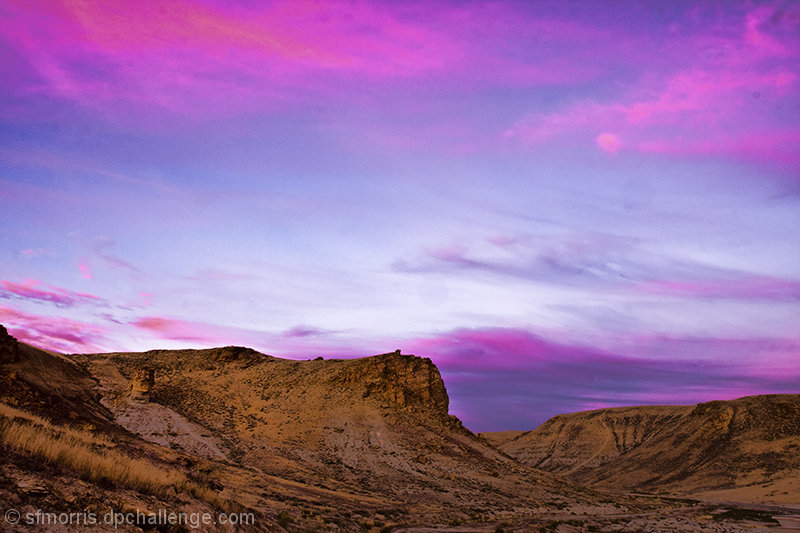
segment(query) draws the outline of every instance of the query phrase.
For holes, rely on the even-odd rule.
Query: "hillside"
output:
[[[270,357],[243,347],[74,356],[99,379],[105,405],[115,413],[117,422],[143,438],[190,452],[198,449],[219,450],[225,460],[248,465],[266,474],[310,485],[329,491],[355,509],[386,506],[412,509],[440,505],[451,521],[470,509],[497,514],[513,510],[521,501],[533,508],[572,500],[578,503],[588,498],[581,490],[553,475],[530,471],[485,444],[448,413],[448,395],[437,368],[427,359],[393,353],[358,359],[295,361]],[[140,374],[143,367],[153,372],[153,384],[147,403],[125,401],[124,394],[130,379]],[[153,427],[153,420],[162,420],[176,414],[203,430],[199,431]],[[295,505],[308,508],[310,502],[297,500]]]
[[[430,360],[397,352],[351,360],[283,360],[242,347],[79,355],[57,354],[19,343],[1,328],[0,343],[0,505],[29,517],[38,510],[51,513],[88,512],[99,518],[110,512],[154,515],[160,511],[219,517],[221,512],[250,522],[232,526],[214,522],[201,526],[95,524],[78,528],[49,524],[45,531],[319,531],[412,532],[433,531],[485,532],[498,531],[631,531],[650,530],[696,531],[708,527],[721,532],[742,531],[742,515],[727,513],[724,507],[644,497],[605,494],[583,488],[561,476],[530,467],[493,448],[485,439],[474,435],[448,412],[449,397],[438,370]],[[769,515],[745,515],[745,526],[765,525]],[[31,524],[5,524],[5,531],[29,531]]]
[[[532,431],[483,435],[502,451],[530,466],[565,475],[576,482],[600,489],[694,495],[723,500],[786,503],[800,503],[800,394],[753,396],[730,401],[717,401],[690,406],[648,406],[604,409],[556,416]]]

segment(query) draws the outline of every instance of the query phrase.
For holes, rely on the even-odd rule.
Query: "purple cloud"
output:
[[[328,332],[313,327],[302,325],[297,325],[283,332],[282,337],[295,338],[313,337],[315,336],[324,335]]]
[[[150,332],[159,338],[164,339],[186,341],[198,341],[212,345],[220,340],[219,336],[215,335],[201,324],[178,319],[156,316],[147,316],[135,320],[131,322],[132,326]]]
[[[794,170],[800,167],[800,129],[780,118],[780,110],[796,101],[799,79],[796,68],[800,55],[797,36],[798,13],[763,5],[747,13],[735,12],[716,22],[722,30],[715,33],[699,32],[682,36],[678,48],[688,54],[672,64],[667,53],[662,60],[661,76],[644,77],[629,84],[627,90],[610,99],[584,98],[554,111],[532,113],[513,124],[504,133],[505,139],[532,146],[567,137],[583,136],[586,146],[594,139],[602,150],[612,153],[628,149],[645,153],[728,156],[754,161],[780,163]]]
[[[76,292],[57,287],[47,287],[47,289],[38,288],[42,282],[35,280],[26,280],[21,283],[11,282],[3,279],[0,283],[0,297],[7,298],[12,298],[52,303],[60,307],[71,307],[78,304],[83,304],[92,303],[96,304],[103,303],[102,299],[96,296],[89,294]]]
[[[639,241],[600,234],[562,235],[544,237],[496,235],[487,239],[475,239],[467,245],[463,242],[426,249],[415,257],[396,260],[391,266],[395,271],[412,274],[438,273],[443,274],[459,274],[474,273],[493,277],[500,281],[504,278],[516,278],[520,280],[574,286],[595,290],[611,291],[632,296],[647,294],[687,298],[780,301],[795,301],[800,299],[800,280],[768,276],[671,259],[639,250]]]
[[[641,284],[639,288],[645,293],[666,295],[718,299],[766,300],[779,301],[795,301],[800,300],[800,280],[775,278],[763,276],[743,276],[739,279],[700,279],[681,281],[654,281]]]
[[[51,317],[26,313],[10,308],[0,307],[0,322],[7,326],[9,333],[21,341],[42,348],[67,353],[87,353],[107,351],[112,344],[106,337],[106,329],[95,324],[58,317]]]
[[[441,369],[453,402],[453,409],[472,430],[531,429],[553,415],[592,408],[644,404],[683,404],[763,393],[800,391],[800,371],[790,362],[800,356],[800,340],[750,339],[687,339],[660,337],[634,339],[615,353],[583,345],[555,342],[522,329],[506,328],[481,329],[461,329],[413,341],[406,348],[414,353],[431,357]]]

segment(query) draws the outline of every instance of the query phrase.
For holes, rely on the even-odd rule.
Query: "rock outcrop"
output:
[[[140,368],[135,371],[132,376],[125,395],[131,400],[138,403],[149,403],[150,397],[154,384],[154,370],[151,368]]]
[[[17,362],[19,359],[19,346],[17,340],[9,334],[4,326],[0,325],[0,364],[5,364]]]
[[[449,412],[449,399],[445,386],[438,369],[429,358],[423,358],[410,355],[401,355],[399,351],[352,361],[344,371],[343,382],[350,384],[357,384],[364,388],[363,397],[377,397],[400,409],[409,410],[428,408],[445,415]]]

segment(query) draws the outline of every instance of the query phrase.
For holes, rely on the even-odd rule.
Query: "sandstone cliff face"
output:
[[[4,364],[17,362],[19,359],[19,348],[17,340],[13,337],[9,335],[5,327],[0,324],[0,364]]]
[[[429,408],[444,415],[448,414],[449,398],[444,383],[437,368],[430,359],[401,354],[397,352],[352,361],[345,369],[341,378],[342,382],[348,384],[357,384],[364,389],[363,398],[374,397],[379,398],[400,409],[411,410]]]

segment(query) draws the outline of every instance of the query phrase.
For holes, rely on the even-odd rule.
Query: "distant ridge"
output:
[[[502,451],[530,466],[565,475],[579,483],[602,489],[667,493],[686,495],[697,494],[750,501],[800,503],[800,394],[778,394],[746,397],[729,401],[715,401],[689,406],[646,406],[603,409],[556,416],[532,431],[488,433],[481,434]]]

